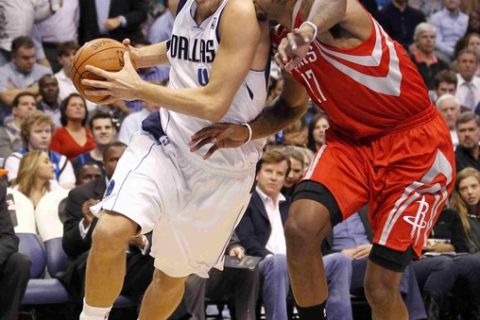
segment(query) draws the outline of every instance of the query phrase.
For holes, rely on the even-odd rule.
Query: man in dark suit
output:
[[[106,175],[72,189],[68,196],[65,212],[67,218],[64,225],[63,248],[71,260],[67,270],[62,279],[73,299],[82,299],[84,291],[84,280],[86,268],[86,263],[92,239],[92,234],[98,219],[90,212],[90,207],[98,202],[106,190],[107,182],[112,176],[118,161],[126,149],[126,145],[120,142],[114,142],[106,148],[103,156]],[[142,295],[151,281],[153,272],[153,259],[148,255],[151,241],[148,237],[142,235],[131,239],[129,245],[127,259],[127,271],[124,286],[122,290],[123,295],[135,297]]]
[[[126,38],[137,39],[142,37],[140,27],[142,23],[146,20],[148,7],[146,1],[142,0],[112,0],[108,1],[92,0],[83,0],[79,2],[80,8],[80,17],[78,35],[80,44],[99,37],[109,37],[121,41]]]
[[[0,266],[0,319],[5,320],[13,320],[17,318],[17,312],[26,289],[30,274],[30,261],[28,257],[22,254],[18,253],[18,239],[15,235],[11,219],[9,215],[6,199],[6,193],[7,183],[5,170],[1,170],[0,175]]]
[[[248,255],[258,256],[263,258],[259,264],[259,270],[262,283],[261,293],[266,313],[266,319],[283,320],[288,319],[286,302],[289,289],[289,283],[287,267],[285,238],[283,227],[287,218],[290,201],[282,195],[280,191],[284,183],[290,167],[289,157],[281,152],[273,150],[265,152],[258,165],[257,179],[257,186],[244,216],[236,229],[237,234]],[[341,309],[344,301],[350,298],[349,290],[351,273],[350,260],[338,252],[324,257],[323,261],[327,278],[327,282],[330,293],[327,303],[327,313],[331,309]],[[345,309],[345,313],[350,311]]]

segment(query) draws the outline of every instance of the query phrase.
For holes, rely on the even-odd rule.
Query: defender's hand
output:
[[[249,132],[246,126],[238,124],[219,123],[204,128],[195,133],[191,138],[190,147],[190,152],[195,152],[205,145],[210,143],[213,144],[203,157],[204,159],[208,159],[215,151],[221,148],[233,148],[241,146],[248,140]]]
[[[282,68],[289,72],[299,65],[305,57],[309,51],[310,45],[314,40],[314,30],[306,24],[300,28],[295,28],[292,32],[288,33],[286,38],[282,39],[274,58],[277,64]]]

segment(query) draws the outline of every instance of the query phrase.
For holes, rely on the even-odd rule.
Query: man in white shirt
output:
[[[468,49],[461,50],[458,55],[457,62],[458,71],[457,76],[458,81],[456,94],[455,95],[458,99],[462,107],[466,108],[475,113],[480,101],[480,77],[475,76],[478,64],[478,58],[475,51]]]
[[[288,156],[277,150],[271,150],[264,153],[258,165],[258,170],[256,178],[257,186],[244,216],[236,229],[236,233],[247,255],[263,257],[258,266],[262,285],[261,294],[266,313],[266,319],[279,320],[287,320],[287,298],[289,290],[289,282],[286,255],[286,244],[284,232],[284,225],[287,218],[290,201],[280,192],[290,169],[290,161]],[[344,319],[351,319],[352,315],[349,303],[350,295],[349,291],[351,275],[349,265],[351,261],[340,253],[334,253],[323,257],[328,286],[330,293],[327,303],[327,314],[331,310],[343,310]]]

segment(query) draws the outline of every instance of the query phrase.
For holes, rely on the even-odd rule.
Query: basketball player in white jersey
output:
[[[256,162],[260,159],[264,141],[247,139],[240,148],[225,150],[205,161],[202,156],[206,149],[191,154],[189,143],[191,135],[198,130],[218,120],[242,124],[253,120],[262,110],[266,97],[267,75],[270,45],[267,22],[258,22],[253,3],[245,0],[188,0],[169,2],[177,14],[170,41],[138,49],[131,48],[125,55],[125,68],[114,74],[90,66],[89,70],[103,77],[106,81],[83,80],[83,84],[93,87],[87,94],[109,95],[110,99],[143,100],[162,107],[161,111],[152,113],[142,124],[142,130],[133,137],[108,186],[103,199],[94,209],[100,218],[95,228],[87,268],[84,308],[80,318],[86,320],[105,319],[121,289],[125,272],[125,246],[134,236],[153,231],[151,254],[155,257],[154,279],[144,295],[140,313],[140,320],[167,319],[182,298],[185,278],[192,273],[206,278],[211,267],[222,268],[224,252],[232,231],[241,218],[248,203],[254,179]],[[134,60],[138,68],[167,63],[171,64],[169,88],[141,81],[130,60]]]

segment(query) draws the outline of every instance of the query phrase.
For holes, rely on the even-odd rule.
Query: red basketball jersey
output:
[[[323,44],[316,40],[311,44],[310,49],[300,66],[290,73],[301,83],[305,86],[312,100],[329,115],[332,128],[355,139],[372,136],[381,135],[394,130],[399,127],[408,127],[412,120],[423,114],[432,112],[433,106],[428,96],[428,90],[416,68],[401,45],[391,39],[377,22],[369,15],[372,25],[372,30],[368,39],[356,47],[349,49],[340,49]],[[272,33],[272,42],[275,48],[287,34],[289,30],[279,25]],[[302,21],[299,14],[294,19],[296,27],[300,27]]]

